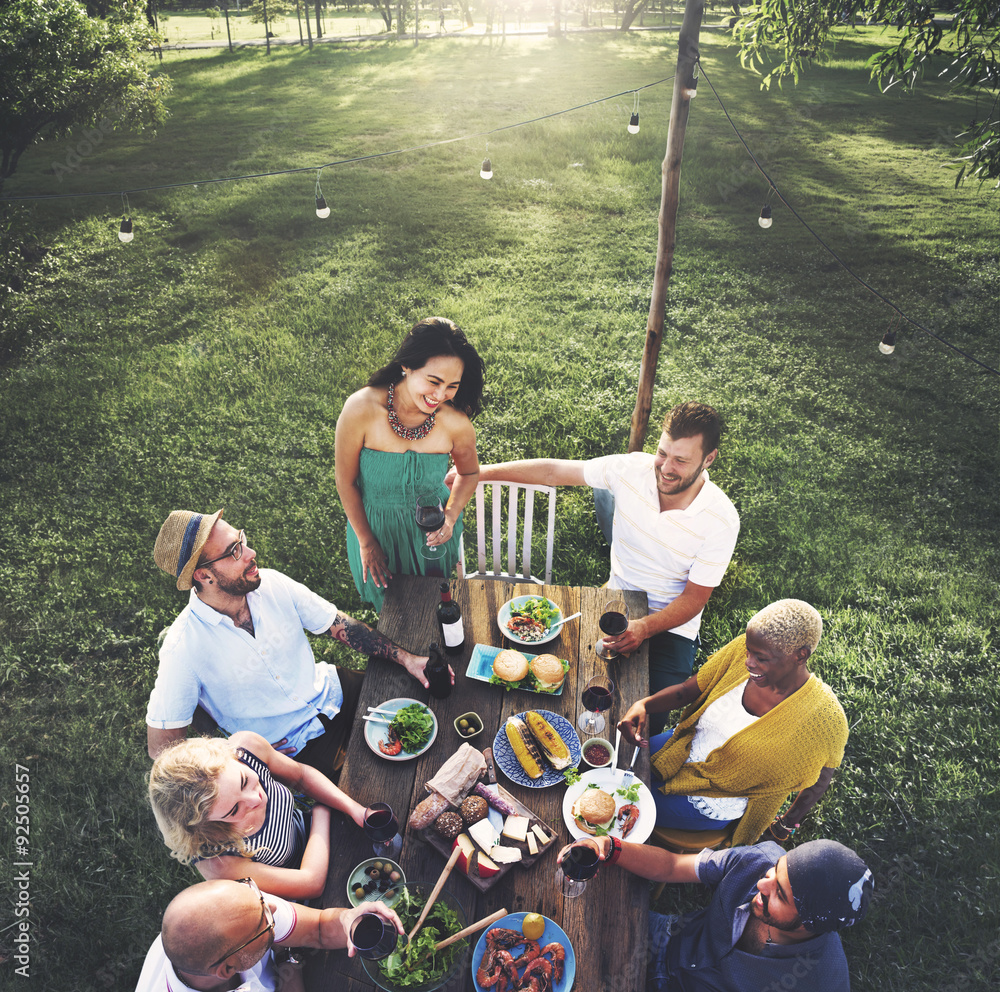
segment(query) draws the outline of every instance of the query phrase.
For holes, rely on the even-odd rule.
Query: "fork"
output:
[[[636,758],[640,748],[637,745],[634,750],[632,758],[629,767],[624,771],[621,782],[621,787],[626,788],[632,783],[635,777],[633,769]]]

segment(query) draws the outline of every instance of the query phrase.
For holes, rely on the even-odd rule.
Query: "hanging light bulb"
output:
[[[770,204],[765,204],[762,208],[758,220],[759,226],[763,229],[769,229],[772,225],[772,209]]]
[[[627,129],[629,133],[634,134],[639,133],[640,128],[639,121],[639,116],[638,112],[633,112],[631,115],[630,121]]]
[[[317,171],[315,190],[315,204],[316,216],[321,219],[325,219],[329,217],[331,213],[331,209],[327,204],[322,192],[319,178],[320,170]]]
[[[134,238],[132,221],[129,217],[124,216],[121,222],[118,234],[119,240],[123,243],[130,243]]]
[[[490,180],[493,176],[492,164],[490,158],[486,157],[483,161],[480,173],[481,178],[485,180]]]
[[[895,329],[889,329],[884,335],[879,345],[879,350],[882,354],[889,355],[893,353],[895,349],[897,334]]]

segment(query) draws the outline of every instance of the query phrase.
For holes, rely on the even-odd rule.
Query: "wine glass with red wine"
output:
[[[578,727],[587,734],[593,735],[602,731],[607,724],[602,713],[611,707],[615,685],[612,680],[602,675],[596,675],[589,680],[582,694],[582,701],[585,708],[578,719]]]
[[[356,918],[351,927],[350,938],[356,949],[359,956],[371,960],[378,960],[386,957],[396,949],[398,935],[394,924],[375,913],[364,913]]]
[[[373,852],[378,855],[388,856],[394,860],[398,858],[402,843],[402,839],[398,831],[398,821],[389,804],[382,802],[377,802],[369,805],[365,811],[363,830],[373,843]]]
[[[435,491],[421,492],[416,496],[415,517],[417,525],[428,534],[438,530],[442,527],[445,521],[445,511],[439,494]],[[429,545],[425,544],[420,550],[421,557],[428,561],[435,561],[444,556],[444,545]]]
[[[622,599],[615,599],[606,603],[599,621],[600,629],[610,637],[616,637],[624,633],[628,626],[629,618],[629,611],[627,603]],[[619,653],[607,645],[603,639],[595,643],[595,651],[604,661],[610,661],[619,657]]]
[[[580,845],[570,848],[557,868],[555,876],[557,885],[561,886],[564,895],[568,898],[574,898],[582,894],[586,887],[586,881],[596,875],[599,869],[600,856],[592,847]]]

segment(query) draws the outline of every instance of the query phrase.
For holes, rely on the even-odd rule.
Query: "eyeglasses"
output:
[[[225,554],[209,561],[199,563],[198,569],[227,558],[231,558],[237,562],[241,559],[246,542],[245,531],[240,530],[237,541]]]
[[[225,960],[252,944],[265,934],[269,932],[273,935],[275,928],[275,922],[273,914],[253,878],[248,877],[238,880],[239,884],[248,884],[261,902],[262,918],[266,920],[266,925],[252,937],[236,948],[228,952],[209,966],[208,971],[212,971]]]

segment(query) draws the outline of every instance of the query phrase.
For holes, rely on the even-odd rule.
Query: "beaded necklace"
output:
[[[389,383],[388,390],[388,419],[390,427],[397,436],[403,439],[411,441],[420,440],[428,435],[435,425],[436,411],[428,416],[422,424],[414,428],[407,428],[402,425],[393,407],[394,385]]]

